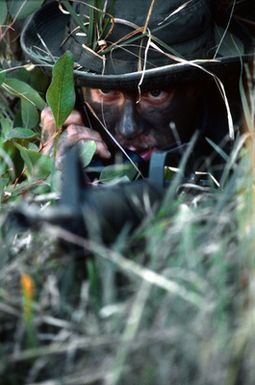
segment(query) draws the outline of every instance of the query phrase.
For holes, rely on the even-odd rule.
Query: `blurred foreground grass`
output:
[[[6,238],[0,237],[0,385],[96,385],[223,385],[255,385],[255,339],[253,330],[255,325],[255,265],[254,171],[252,165],[255,158],[252,149],[230,170],[226,168],[226,182],[223,189],[188,202],[184,198],[177,200],[170,194],[165,206],[155,218],[149,220],[129,239],[123,233],[112,249],[73,237],[72,242],[87,246],[84,255],[76,255],[69,250],[59,248],[56,237],[71,238],[70,234],[49,226],[37,233],[16,234],[15,229]],[[6,1],[1,0],[2,41],[0,46],[1,78],[1,93],[0,97],[1,127],[1,197],[3,202],[0,213],[0,225],[2,225],[6,211],[39,185],[36,196],[54,190],[50,184],[51,164],[50,159],[43,159],[36,177],[34,164],[38,161],[39,112],[45,105],[41,97],[46,91],[48,80],[41,71],[21,68],[14,55],[20,54],[11,28],[6,28],[15,19],[21,19],[40,7],[43,1],[12,1],[7,13]],[[247,101],[244,89],[240,82],[242,105],[247,126],[252,133],[254,129],[253,112],[248,107],[254,104],[254,97]],[[26,103],[27,93],[33,103]]]
[[[168,199],[166,206],[153,220],[149,220],[129,239],[122,235],[111,249],[78,239],[73,239],[74,243],[86,243],[86,251],[81,257],[59,249],[56,237],[70,237],[58,229],[48,226],[39,233],[28,233],[1,240],[0,299],[0,383],[4,385],[38,384],[45,385],[93,384],[198,385],[254,385],[255,373],[254,359],[255,353],[254,329],[255,323],[255,268],[254,264],[255,246],[254,195],[252,157],[247,150],[238,164],[234,166],[224,188],[202,197],[191,204],[186,204],[185,199]]]

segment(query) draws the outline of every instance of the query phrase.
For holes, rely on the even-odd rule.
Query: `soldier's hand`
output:
[[[67,146],[73,145],[78,142],[83,141],[94,140],[96,143],[96,154],[103,158],[108,159],[112,156],[111,155],[106,145],[98,132],[85,126],[84,125],[81,115],[78,111],[74,110],[68,117],[65,122],[63,126],[63,130],[57,143],[56,156],[56,163],[58,168],[62,161]],[[52,154],[55,140],[57,136],[57,130],[52,112],[50,107],[45,107],[41,113],[41,152],[48,155]]]

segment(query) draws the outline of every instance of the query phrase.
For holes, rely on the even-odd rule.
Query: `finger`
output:
[[[85,140],[83,141],[94,140],[96,143],[96,153],[100,156],[107,159],[111,157],[111,155],[109,151],[107,146],[102,139],[100,134],[96,131],[83,126],[75,125],[71,124],[73,125],[68,126],[66,132],[67,130],[67,135],[66,140],[68,145],[72,145],[77,142],[80,141]]]
[[[98,141],[95,140],[96,144],[96,154],[105,159],[109,159],[111,158],[111,154],[109,150],[108,149],[108,148],[104,142]]]
[[[46,135],[47,136],[53,136],[57,130],[54,117],[50,107],[47,107],[42,110],[41,115],[41,121],[42,133]],[[65,122],[63,126],[65,127],[73,124],[74,125],[83,125],[83,123],[81,115],[78,111],[74,110],[68,117]]]
[[[69,136],[70,135],[75,135],[77,134],[93,136],[95,139],[102,140],[101,136],[98,132],[83,125],[70,124],[66,129]]]
[[[41,115],[41,144],[40,149],[43,154],[47,154],[49,155],[52,151],[53,146],[55,137],[56,137],[57,131],[57,130],[54,117],[52,111],[50,107],[47,107],[42,110]],[[67,124],[72,124],[76,123],[78,124],[82,124],[82,120],[81,116],[79,112],[74,110],[69,116],[66,121]]]
[[[70,137],[75,136],[73,137],[78,136],[80,141],[81,140],[83,139],[86,140],[95,140],[95,141],[104,143],[100,134],[96,131],[87,127],[76,125],[71,125],[67,127],[67,136]],[[107,149],[106,143],[105,146]]]
[[[111,154],[108,149],[105,143],[100,139],[92,135],[86,134],[82,133],[84,134],[76,134],[67,136],[65,144],[65,146],[71,146],[79,142],[85,142],[93,140],[96,144],[96,154],[103,158],[109,159],[111,156]]]
[[[41,113],[41,126],[43,129],[47,129],[52,128],[55,130],[56,130],[56,127],[54,117],[50,108],[51,107],[47,107],[43,109]]]
[[[41,123],[42,125],[46,125],[54,123],[55,125],[55,122],[53,114],[51,108],[48,106],[44,108],[41,113]],[[83,124],[82,117],[79,111],[75,110],[73,110],[67,118],[65,122],[64,123],[65,126],[72,124],[82,125]]]
[[[53,114],[50,107],[48,106],[44,108],[41,112],[41,124],[47,124],[48,120],[48,119],[53,120],[54,120]]]
[[[41,115],[41,125],[40,123],[41,129],[41,145],[42,151],[43,153],[47,153],[50,149],[52,145],[52,142],[57,130],[56,129],[55,121],[51,110],[50,107],[47,107],[42,110]]]
[[[96,143],[96,154],[101,157],[105,159],[110,159],[111,155],[106,146],[104,142],[95,140],[94,138],[88,137],[84,140],[84,135],[82,136],[78,135],[74,135],[63,138],[59,144],[56,156],[56,168],[60,170],[62,169],[62,165],[66,149],[69,147],[74,145],[79,142],[83,142],[83,143],[90,140],[94,140]]]
[[[73,110],[64,123],[65,128],[66,127],[73,124],[76,125],[81,125],[81,127],[84,123],[82,119],[82,117],[79,111],[75,110]]]

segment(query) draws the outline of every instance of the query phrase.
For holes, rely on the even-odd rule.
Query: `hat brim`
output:
[[[209,76],[217,76],[221,78],[226,74],[230,67],[233,72],[238,71],[242,68],[243,62],[252,58],[254,53],[254,41],[240,26],[233,23],[224,35],[224,39],[220,41],[221,45],[216,57],[212,59],[186,61],[182,59],[177,59],[175,63],[141,71],[121,74],[105,74],[88,71],[84,68],[74,70],[75,77],[80,85],[94,88],[115,89],[133,89],[139,86],[145,89],[149,89],[169,86],[172,84],[199,80]],[[34,14],[28,21],[21,34],[21,46],[26,55],[30,58],[32,62],[39,64],[46,69],[51,69],[55,61],[64,53],[61,49],[64,38],[64,34],[65,28],[69,20],[68,16],[59,11],[55,3],[49,3]]]

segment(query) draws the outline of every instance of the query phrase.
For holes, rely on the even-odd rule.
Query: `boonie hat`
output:
[[[68,49],[72,54],[75,62],[74,72],[79,83],[89,87],[109,89],[127,89],[139,86],[146,88],[153,88],[191,79],[210,73],[220,76],[229,68],[240,67],[244,61],[252,57],[254,50],[254,41],[242,25],[234,19],[231,10],[226,14],[216,15],[212,6],[213,0],[110,0],[102,1],[102,8],[89,5],[89,1],[75,0],[70,2],[66,0],[53,0],[35,13],[28,21],[21,34],[21,44],[24,51],[31,61],[51,68],[56,60]]]

